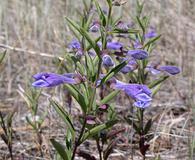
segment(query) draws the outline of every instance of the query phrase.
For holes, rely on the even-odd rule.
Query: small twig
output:
[[[28,53],[32,55],[36,55],[52,58],[57,58],[62,61],[65,59],[62,57],[57,57],[53,55],[47,53],[41,52],[36,52],[31,50],[19,48],[3,44],[0,44],[0,48],[3,48],[11,50],[18,52]]]

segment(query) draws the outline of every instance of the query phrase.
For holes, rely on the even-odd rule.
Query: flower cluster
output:
[[[66,65],[61,71],[72,72],[75,73],[56,74],[58,73],[49,73],[45,72],[36,74],[32,77],[36,80],[32,84],[33,86],[38,88],[49,87],[54,87],[62,84],[66,84],[66,88],[70,94],[78,103],[82,112],[81,121],[82,128],[77,139],[75,136],[75,129],[72,120],[68,114],[57,107],[57,112],[61,112],[60,114],[70,129],[70,136],[68,136],[66,140],[68,148],[66,154],[69,155],[63,159],[70,157],[74,159],[76,153],[77,147],[81,144],[88,138],[96,137],[97,147],[99,150],[100,156],[107,157],[104,153],[103,148],[103,141],[101,148],[99,140],[103,139],[100,136],[101,131],[105,130],[117,123],[115,118],[106,117],[108,123],[101,119],[104,116],[98,117],[98,112],[104,114],[110,109],[111,110],[109,103],[119,92],[113,90],[118,90],[123,92],[132,99],[133,103],[132,106],[135,106],[138,113],[133,116],[140,122],[132,124],[140,138],[139,147],[143,157],[150,146],[145,144],[146,140],[145,138],[151,126],[151,119],[144,125],[144,110],[150,106],[154,95],[159,88],[157,85],[162,83],[167,77],[180,73],[180,69],[175,66],[155,64],[150,62],[151,53],[154,47],[155,43],[160,37],[154,27],[148,27],[149,25],[147,17],[142,17],[141,14],[143,7],[137,0],[138,9],[139,13],[137,13],[136,21],[132,23],[127,23],[120,20],[121,19],[116,20],[112,19],[112,7],[115,3],[111,0],[106,0],[108,5],[108,10],[104,11],[100,6],[97,0],[93,0],[88,7],[86,2],[83,18],[81,19],[81,23],[77,23],[67,18],[67,21],[77,38],[73,40],[69,43],[66,58]],[[156,75],[155,80],[150,80],[149,73]],[[112,92],[107,95],[103,94],[104,90]],[[97,90],[100,91],[100,96],[97,98]],[[70,61],[75,67],[73,69],[72,65],[67,65]],[[96,7],[93,11],[93,2]],[[120,80],[121,76],[126,82]],[[73,141],[75,147],[71,146]],[[96,12],[90,15],[92,11]],[[162,73],[161,77],[157,76]],[[138,26],[138,30],[134,28]],[[118,6],[123,5],[119,3]]]

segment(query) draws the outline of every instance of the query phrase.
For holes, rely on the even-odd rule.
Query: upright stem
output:
[[[80,141],[84,133],[86,124],[86,116],[84,116],[84,122],[80,133],[79,136],[78,140],[76,140],[75,145],[73,152],[73,154],[71,160],[74,160],[76,153],[76,151],[79,146],[81,142]]]
[[[102,160],[102,151],[99,141],[99,137],[97,140],[96,138],[96,143],[99,154],[99,156],[100,160]]]

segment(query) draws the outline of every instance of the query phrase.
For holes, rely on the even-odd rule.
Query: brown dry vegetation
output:
[[[0,82],[0,110],[6,113],[14,109],[17,111],[14,117],[15,138],[14,139],[14,153],[18,154],[18,159],[24,157],[24,159],[50,159],[50,154],[52,154],[51,145],[48,138],[54,137],[63,138],[63,124],[57,116],[53,109],[49,107],[47,98],[51,93],[59,100],[63,100],[63,94],[59,93],[59,89],[53,89],[52,91],[44,90],[40,102],[40,113],[47,111],[48,115],[44,124],[43,136],[44,158],[41,158],[37,152],[36,136],[31,129],[23,119],[29,112],[24,101],[17,91],[20,88],[26,88],[31,79],[32,74],[42,71],[55,71],[56,67],[52,62],[53,57],[58,56],[63,57],[65,45],[70,41],[72,36],[65,23],[64,17],[67,16],[74,19],[79,18],[76,9],[82,8],[80,0],[0,0],[0,49],[8,49],[4,66],[1,66]],[[195,73],[195,0],[146,0],[145,13],[152,13],[152,17],[151,24],[157,27],[158,31],[163,35],[155,51],[164,63],[170,62],[181,67],[182,73],[168,80],[166,85],[163,85],[161,92],[157,94],[152,107],[147,111],[148,115],[158,115],[154,127],[155,137],[150,141],[151,146],[148,155],[151,159],[155,159],[159,154],[161,159],[165,160],[184,159],[195,159],[194,153],[195,149],[195,98]],[[131,159],[133,154],[134,160],[138,159],[137,152],[132,153],[131,147],[125,147],[125,145],[119,145],[112,155],[110,159]],[[129,0],[122,13],[126,16],[135,12],[135,0]],[[0,139],[0,159],[8,159],[7,152],[4,143]],[[90,150],[93,151],[93,144]]]

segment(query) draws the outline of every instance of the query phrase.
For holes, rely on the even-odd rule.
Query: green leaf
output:
[[[35,130],[37,129],[35,124],[30,120],[28,116],[25,117],[28,124]]]
[[[161,36],[160,34],[159,36],[157,36],[151,39],[145,44],[143,48],[145,48],[149,46],[151,44],[158,40]]]
[[[94,0],[95,2],[96,7],[100,18],[101,20],[102,25],[105,27],[106,25],[106,18],[103,11],[102,10],[99,4],[96,0]]]
[[[85,140],[90,138],[96,135],[101,131],[105,129],[107,129],[111,127],[117,123],[117,122],[116,118],[115,120],[111,120],[103,124],[101,124],[91,129],[85,133],[81,139],[80,143],[84,142]]]
[[[158,79],[152,82],[147,86],[151,89],[164,81],[168,78],[170,77],[168,76],[163,76]]]
[[[100,53],[100,49],[96,42],[97,41],[93,41],[88,33],[82,28],[80,28],[80,30],[81,34],[85,37],[88,42],[92,47],[95,51],[99,58],[101,58]]]
[[[107,2],[110,8],[112,5],[112,0],[107,0]]]
[[[87,109],[88,101],[87,100],[80,92],[75,86],[66,84],[65,86],[66,88],[75,99],[79,104],[80,105],[83,112],[86,113]]]
[[[162,83],[159,84],[152,88],[152,96],[154,96],[160,89],[162,85]]]
[[[133,33],[138,33],[139,31],[140,30],[132,29],[125,30],[117,28],[116,28],[111,32],[114,33],[124,33],[122,34],[126,33],[129,34],[130,33],[135,34]]]
[[[136,8],[137,16],[140,17],[143,9],[144,3],[145,2],[141,3],[140,4],[139,0],[136,0]]]
[[[126,65],[127,65],[128,61],[125,61],[121,63],[112,69],[110,71],[101,81],[100,85],[104,84],[104,83],[116,74]]]
[[[147,134],[150,129],[152,125],[152,119],[148,120],[148,121],[145,126],[144,130],[144,134]]]
[[[68,155],[65,150],[65,147],[58,142],[53,139],[50,139],[51,142],[54,147],[63,160],[70,160],[69,156]]]
[[[114,91],[112,92],[102,99],[100,103],[103,104],[105,104],[112,100],[116,95],[117,97],[117,94],[121,91],[116,90],[118,91]]]
[[[4,52],[0,54],[0,65],[5,57],[7,51],[5,50]]]
[[[69,114],[67,114],[69,113],[65,111],[62,107],[63,106],[59,106],[61,105],[59,104],[55,101],[51,99],[50,98],[50,102],[51,104],[59,115],[63,120],[68,127],[69,131],[70,130],[73,140],[75,136],[75,131],[74,126],[72,122],[72,120]]]
[[[140,18],[137,16],[136,19],[139,25],[142,30],[143,33],[145,33],[145,27]]]
[[[88,54],[86,54],[85,57],[86,66],[88,69],[87,68],[88,75],[86,76],[90,78],[90,81],[93,76],[94,78],[95,72],[95,67],[94,69],[95,64],[94,66],[93,61],[90,55]]]

